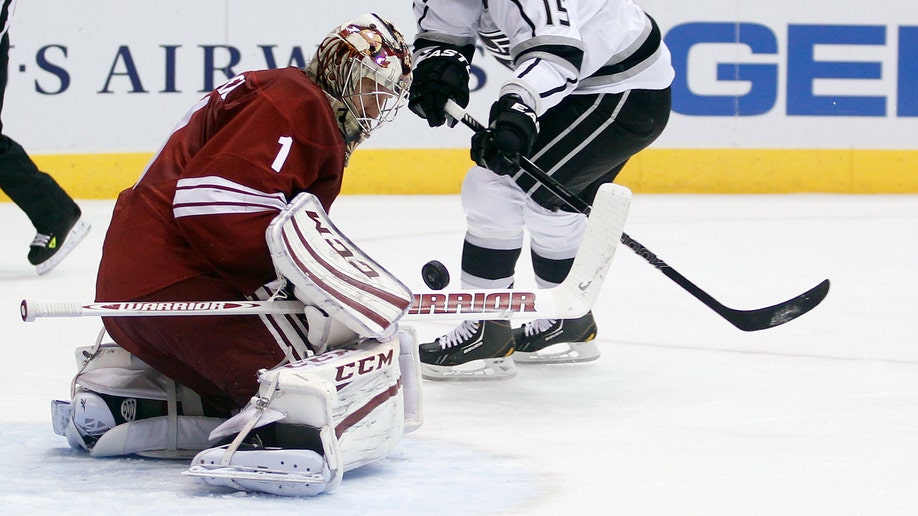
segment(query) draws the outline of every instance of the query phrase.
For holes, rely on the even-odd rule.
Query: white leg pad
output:
[[[413,429],[421,424],[420,382],[417,371],[416,337],[412,330],[397,332],[397,338],[384,342],[369,340],[347,349],[338,349],[259,374],[260,392],[240,413],[216,429],[211,435],[212,440],[236,435],[232,444],[206,450],[198,454],[185,474],[203,479],[207,483],[247,490],[294,496],[311,495],[332,489],[340,483],[344,472],[383,458],[395,447],[408,424]],[[304,431],[318,432],[322,450],[287,449],[247,449],[241,445],[250,431],[271,423],[304,426]],[[291,464],[308,464],[310,469],[305,476],[299,466],[293,470]],[[405,395],[410,399],[410,411],[406,412]],[[320,469],[315,461],[317,456],[324,464]],[[409,374],[402,375],[403,365]]]
[[[95,457],[120,456],[134,454],[150,458],[187,459],[192,457],[199,451],[209,446],[208,435],[225,420],[217,418],[188,416],[180,416],[174,419],[168,416],[150,418],[118,425],[103,434],[91,449],[90,454]]]
[[[157,458],[188,458],[209,446],[209,435],[224,419],[203,416],[200,397],[195,393],[164,376],[130,353],[113,343],[101,343],[101,335],[95,346],[80,347],[76,351],[78,372],[73,381],[70,402],[57,400],[52,403],[52,422],[55,433],[66,436],[71,447],[88,451],[92,456],[103,457],[134,454]],[[150,400],[166,403],[162,416],[135,420],[135,407],[139,401]],[[114,414],[104,400],[105,396],[122,398],[120,413]],[[179,402],[182,407],[182,415],[177,414]]]

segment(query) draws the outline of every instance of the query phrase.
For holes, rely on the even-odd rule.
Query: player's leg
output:
[[[89,223],[81,219],[81,210],[51,176],[39,170],[23,148],[18,143],[3,135],[3,125],[0,119],[0,187],[26,214],[37,231],[29,250],[28,258],[40,275],[48,272],[62,260],[86,235],[90,228]],[[2,111],[8,71],[9,34],[4,34],[0,42],[0,113]]]
[[[463,245],[461,280],[463,288],[489,289],[510,287],[514,281],[514,271],[523,243],[523,208],[527,198],[507,176],[500,176],[480,167],[473,167],[466,176],[462,189],[462,203],[467,217],[467,231]],[[436,380],[505,379],[515,375],[515,368],[509,355],[513,353],[514,347],[509,321],[465,321],[452,331],[419,347],[423,378]]]
[[[636,90],[618,94],[571,96],[540,118],[542,128],[533,154],[535,162],[570,190],[588,202],[592,202],[600,185],[613,181],[632,155],[649,146],[661,133],[668,120],[670,107],[669,90],[655,91]],[[582,233],[572,229],[572,225],[585,224],[566,219],[577,216],[566,212],[567,207],[551,193],[525,174],[517,175],[517,181],[543,209],[527,210],[527,226],[532,236],[532,260],[537,282],[542,286],[558,284],[565,278],[571,267]],[[599,357],[599,349],[593,342],[597,329],[591,312],[580,318],[568,320],[536,320],[514,330],[517,352],[515,360],[520,363],[549,363],[590,361]]]
[[[549,210],[531,201],[527,204],[526,224],[531,236],[531,252],[536,281],[540,288],[551,288],[561,283],[569,273],[586,228],[586,217],[577,213]],[[576,319],[536,319],[512,330],[516,349],[514,360],[518,363],[561,363],[590,361],[599,358],[600,352],[593,340],[596,334],[596,325],[591,311]]]
[[[66,436],[72,448],[85,450],[97,457],[134,454],[155,457],[181,458],[192,456],[209,445],[209,433],[229,416],[221,416],[208,409],[196,393],[164,376],[133,355],[111,342],[102,342],[101,336],[96,345],[77,348],[76,353],[78,371],[72,383],[72,399],[68,401],[55,401],[52,405],[52,420],[55,433]]]
[[[113,340],[160,372],[197,392],[210,404],[227,412],[245,405],[258,388],[257,373],[259,369],[271,368],[286,360],[304,358],[311,353],[299,351],[304,348],[307,331],[303,318],[298,316],[279,315],[275,316],[145,317],[103,318],[105,324]],[[179,283],[145,297],[141,301],[202,301],[244,299],[239,292],[217,278],[203,276]]]
[[[540,117],[540,130],[531,158],[536,164],[573,193],[579,195],[588,203],[592,203],[599,185],[613,181],[630,158],[653,143],[663,131],[668,121],[671,107],[670,90],[633,90],[617,94],[574,95],[568,97]],[[550,209],[570,209],[552,193],[527,174],[521,172],[514,176],[521,189],[542,205]]]

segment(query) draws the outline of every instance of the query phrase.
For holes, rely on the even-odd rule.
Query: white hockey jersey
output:
[[[633,89],[663,89],[669,86],[674,76],[670,54],[662,40],[658,26],[644,11],[630,0],[413,0],[418,29],[417,40],[463,46],[480,41],[500,61],[512,69],[514,76],[502,86],[501,94],[517,93],[540,115],[570,94],[615,93]]]

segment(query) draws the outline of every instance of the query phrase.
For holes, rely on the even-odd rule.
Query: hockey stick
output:
[[[655,254],[623,231],[620,237],[621,242],[681,287],[736,327],[744,331],[754,331],[771,328],[788,322],[812,310],[825,298],[829,290],[830,284],[828,278],[808,291],[784,302],[762,308],[750,310],[740,310],[727,307],[679,273]],[[521,157],[518,164],[521,168],[577,212],[589,214],[592,208],[589,204],[569,190],[526,157]],[[447,114],[459,121],[475,132],[483,131],[485,127],[467,113],[451,99],[445,105]]]
[[[610,234],[621,234],[630,204],[631,192],[625,187],[608,183],[600,188],[589,219],[583,241],[567,278],[554,288],[526,290],[509,289],[501,290],[435,291],[414,294],[411,306],[402,320],[459,319],[506,319],[516,316],[538,319],[562,319],[579,317],[589,311],[597,298],[617,246],[618,239],[609,239]],[[146,316],[241,315],[294,314],[302,313],[305,305],[299,301],[185,301],[163,302],[107,302],[84,304],[73,302],[39,303],[23,299],[20,308],[22,321],[30,322],[43,317],[72,317],[95,316],[117,317]]]
[[[513,289],[501,290],[479,290],[426,292],[413,294],[413,302],[410,311],[400,320],[461,319],[473,318],[482,319],[507,319],[517,315],[535,318],[566,318],[579,317],[590,308],[584,303],[564,303],[562,300],[571,298],[571,290],[576,289],[577,296],[594,297],[601,285],[601,277],[591,282],[584,282],[585,287],[581,289],[573,284],[546,289],[522,290]],[[184,301],[134,302],[102,302],[83,304],[76,302],[40,302],[24,299],[20,305],[20,314],[24,322],[32,322],[39,318],[57,318],[94,316],[113,317],[194,316],[271,315],[300,314],[304,312],[305,304],[298,300],[258,301],[221,301],[189,302]]]
[[[570,318],[582,316],[590,307],[580,303],[563,303],[564,299],[571,297],[568,292],[574,284],[546,289],[520,290],[516,289],[498,290],[478,290],[425,292],[413,294],[412,308],[400,319],[405,321],[439,319],[454,320],[471,318],[484,319],[506,319],[516,316],[535,318]],[[77,302],[41,302],[25,299],[20,303],[20,314],[23,322],[32,322],[40,318],[66,318],[95,316],[114,317],[198,316],[282,315],[289,314],[302,314],[306,305],[298,300],[258,301],[212,301],[200,302],[168,301],[100,302],[84,304]],[[577,290],[588,295],[599,289],[602,281],[584,282],[584,288]]]

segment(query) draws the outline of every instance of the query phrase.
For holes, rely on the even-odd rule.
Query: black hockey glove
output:
[[[452,99],[464,109],[469,103],[469,83],[470,71],[469,58],[474,54],[474,46],[459,47],[437,44],[421,51],[414,69],[408,104],[409,109],[422,118],[426,119],[430,127],[442,126],[446,121],[445,104],[448,99]],[[450,127],[455,126],[455,121],[450,119]]]
[[[471,150],[471,158],[477,164],[501,175],[513,175],[519,168],[518,163],[521,155],[527,157],[532,148],[538,133],[538,120],[534,111],[524,103],[518,94],[506,94],[491,106],[489,121],[489,128],[478,132],[472,137]]]

